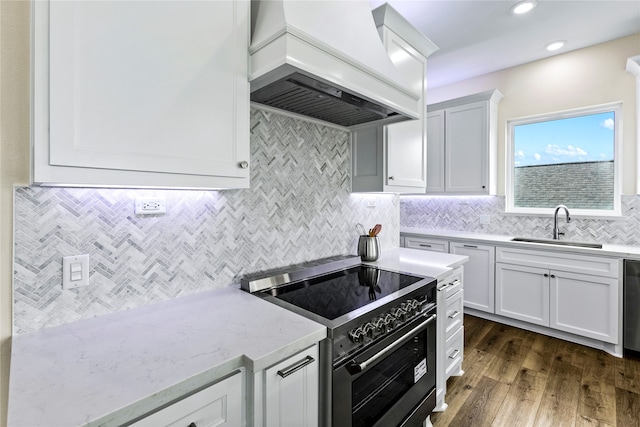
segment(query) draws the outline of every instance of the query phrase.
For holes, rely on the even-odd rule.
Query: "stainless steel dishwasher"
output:
[[[624,260],[624,349],[636,352],[640,352],[640,261],[632,260]]]

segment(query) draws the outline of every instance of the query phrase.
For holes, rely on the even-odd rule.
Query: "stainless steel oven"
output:
[[[387,270],[363,264],[358,257],[335,257],[312,263],[245,277],[241,281],[242,289],[327,326],[327,338],[320,343],[320,426],[329,427],[420,426],[435,406],[436,330],[436,279],[409,273]]]
[[[340,362],[333,367],[332,417],[334,426],[355,427],[392,426],[421,426],[435,405],[435,372],[436,320],[435,307],[428,311],[422,313],[404,326],[376,343]]]

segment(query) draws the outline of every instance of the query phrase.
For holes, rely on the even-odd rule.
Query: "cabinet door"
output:
[[[265,370],[265,426],[272,427],[313,427],[318,425],[319,374],[318,365],[318,348],[315,346],[307,350],[285,360],[272,367]]]
[[[447,193],[484,194],[488,194],[488,125],[489,121],[488,112],[488,103],[483,101],[446,109],[445,125],[446,143],[445,185]]]
[[[429,193],[441,193],[445,191],[445,114],[444,109],[427,113],[427,182],[426,191]]]
[[[216,427],[221,426],[236,427],[242,425],[243,415],[243,373],[239,372],[234,375],[205,389],[166,407],[132,424],[131,427],[184,427],[194,424],[200,427]]]
[[[53,1],[37,2],[36,25],[35,117],[34,182],[98,185],[143,185],[211,187],[248,187],[249,170],[242,162],[249,162],[249,92],[246,54],[248,45],[249,9],[247,1],[183,2],[161,1]]]
[[[464,306],[470,308],[492,313],[494,313],[494,271],[495,247],[491,246],[450,242],[450,253],[467,256],[469,257],[469,261],[464,265]]]
[[[427,167],[426,142],[426,124],[424,119],[426,112],[426,103],[424,95],[426,91],[426,58],[413,48],[405,41],[390,30],[385,30],[385,46],[394,64],[406,78],[413,90],[421,95],[419,102],[421,109],[420,118],[386,126],[386,156],[387,180],[385,184],[391,187],[388,191],[410,191],[406,187],[413,188],[413,191],[425,192]],[[403,187],[406,189],[394,189],[393,187]]]
[[[382,183],[384,179],[384,168],[383,163],[384,159],[383,142],[384,128],[380,126],[356,130],[351,133],[352,165],[352,192],[374,192],[382,190]]]
[[[551,271],[550,320],[550,326],[556,329],[615,344],[618,344],[619,304],[619,282],[615,279],[563,272]]]
[[[496,263],[496,290],[495,299],[496,303],[495,310],[496,314],[544,326],[549,326],[549,274],[548,270],[515,265]]]

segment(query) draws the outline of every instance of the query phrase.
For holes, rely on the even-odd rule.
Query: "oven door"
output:
[[[334,367],[332,390],[332,427],[420,426],[435,406],[436,331],[435,308],[398,330],[341,365]]]

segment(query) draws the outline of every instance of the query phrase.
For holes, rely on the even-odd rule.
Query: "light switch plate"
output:
[[[71,289],[88,286],[89,284],[89,254],[82,254],[84,255],[69,256],[63,257],[63,289]]]

